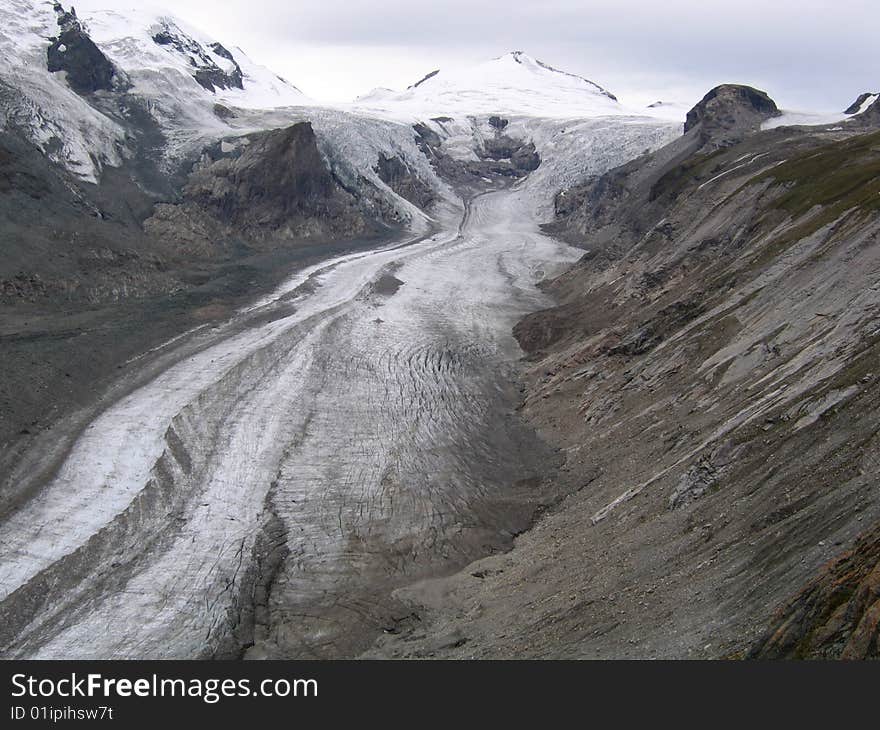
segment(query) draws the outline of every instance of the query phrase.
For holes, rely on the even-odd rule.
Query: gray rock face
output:
[[[877,657],[879,503],[874,488],[880,443],[874,425],[877,403],[875,318],[862,318],[877,292],[871,288],[880,270],[878,132],[856,120],[844,125],[793,126],[755,132],[729,148],[701,135],[713,114],[734,117],[736,135],[772,110],[765,100],[731,106],[714,98],[698,109],[696,127],[670,145],[565,192],[557,202],[562,224],[590,254],[545,287],[557,297],[558,307],[526,316],[513,331],[532,363],[523,410],[561,452],[570,454],[561,476],[579,492],[570,505],[522,540],[503,564],[503,575],[431,589],[455,600],[442,607],[443,628],[469,636],[468,656],[558,656],[732,656]],[[484,605],[502,594],[505,618],[482,636],[463,606]],[[573,596],[538,620],[529,610],[551,596]],[[536,576],[547,586],[520,602],[515,588]],[[420,627],[426,636],[439,622]]]
[[[443,148],[443,141],[439,134],[425,124],[418,123],[413,126],[419,147],[442,177],[453,183],[467,185],[488,179],[521,178],[539,167],[541,159],[533,143],[515,139],[500,133],[508,122],[498,117],[491,117],[489,124],[496,129],[495,136],[483,140],[482,146],[474,150],[480,161],[465,161],[451,158]]]
[[[73,8],[68,14],[60,4],[56,4],[55,9],[58,16],[59,36],[50,39],[50,44],[47,50],[47,67],[50,72],[64,71],[67,75],[67,82],[74,91],[81,94],[91,93],[101,90],[111,90],[116,72],[115,67],[92,41],[79,22]]]
[[[724,85],[711,90],[688,114],[684,135],[646,158],[639,158],[595,178],[561,192],[555,199],[556,221],[548,225],[548,229],[579,246],[590,239],[591,266],[594,270],[604,260],[618,258],[632,236],[643,236],[650,230],[660,235],[671,235],[670,223],[664,220],[664,210],[696,181],[707,182],[724,170],[713,158],[732,146],[742,143],[759,131],[762,122],[779,114],[776,104],[764,93],[746,86]],[[648,280],[661,280],[663,272],[648,273]],[[763,152],[765,148],[758,146],[755,154]]]
[[[635,356],[649,352],[668,336],[703,313],[703,308],[700,302],[701,297],[698,292],[689,296],[686,300],[676,301],[659,310],[652,318],[642,323],[624,336],[620,343],[612,347],[607,351],[611,355]]]
[[[511,169],[507,174],[514,177],[520,177],[538,168],[541,163],[541,159],[536,150],[534,143],[511,137],[502,133],[509,121],[497,116],[493,116],[488,119],[489,125],[495,129],[495,136],[484,140],[482,148],[477,150],[478,156],[485,160],[491,160],[497,162],[508,162]]]
[[[421,180],[398,156],[387,157],[383,154],[380,154],[376,168],[377,173],[382,181],[386,183],[395,193],[422,209],[428,208],[436,199],[432,188]]]
[[[409,87],[410,89],[415,88],[437,75],[441,71],[438,69],[427,74],[421,79],[417,82]]]
[[[713,139],[724,145],[740,140],[748,133],[759,129],[762,122],[780,114],[774,101],[764,92],[748,86],[729,84],[725,84],[714,88],[695,106],[688,112],[684,128],[685,134],[698,127],[704,137]]]
[[[145,224],[146,230],[155,237],[174,242],[196,256],[210,255],[218,246],[235,247],[246,241],[249,247],[327,237],[350,238],[376,230],[376,225],[360,208],[356,196],[343,188],[329,170],[318,148],[314,132],[309,122],[302,122],[283,129],[268,131],[250,137],[231,153],[205,156],[194,168],[183,188],[182,203],[158,205],[156,212]]]
[[[499,160],[510,160],[517,170],[532,171],[540,165],[540,158],[537,154],[533,143],[527,143],[504,136],[499,136],[493,139],[487,139],[482,150],[477,153],[486,159]]]
[[[778,610],[768,628],[745,655],[752,659],[838,659],[859,660],[880,658],[880,627],[876,618],[880,612],[880,524],[860,538],[855,546],[828,564],[814,580]]]
[[[276,225],[297,214],[313,211],[326,204],[338,189],[318,150],[315,136],[310,123],[305,122],[283,129],[269,132],[247,147],[238,157],[222,159],[198,169],[192,176],[185,190],[186,197],[207,207],[224,219],[240,223],[248,219],[258,221],[264,225]]]

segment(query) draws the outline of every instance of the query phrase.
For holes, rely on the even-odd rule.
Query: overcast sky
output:
[[[226,44],[239,46],[254,60],[272,68],[316,100],[347,101],[378,86],[402,89],[436,68],[459,67],[520,49],[554,66],[588,77],[632,104],[662,99],[692,103],[721,81],[748,83],[764,89],[784,108],[821,111],[842,110],[860,92],[880,89],[880,61],[877,54],[880,7],[878,0],[721,0],[652,2],[648,0],[450,0],[431,2],[404,0],[174,0],[173,13]],[[106,0],[103,5],[123,8],[133,0]]]

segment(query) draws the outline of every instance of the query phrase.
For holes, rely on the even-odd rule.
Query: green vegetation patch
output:
[[[805,214],[815,206],[829,207],[828,215],[821,216],[828,224],[845,211],[854,208],[869,211],[880,210],[880,131],[839,142],[830,143],[808,153],[787,161],[757,176],[752,182],[758,182],[765,179],[772,179],[788,188],[775,204],[795,217]]]
[[[880,211],[880,131],[830,143],[797,156],[758,175],[747,182],[740,189],[760,182],[769,182],[784,187],[784,192],[776,198],[759,221],[767,221],[771,211],[785,211],[793,220],[803,219],[783,233],[765,244],[760,255],[751,265],[752,270],[763,268],[793,245],[838,220],[848,211],[856,211],[863,215],[873,215]],[[815,208],[815,213],[803,218]]]

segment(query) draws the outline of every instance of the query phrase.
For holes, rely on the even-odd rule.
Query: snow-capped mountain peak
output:
[[[0,0],[0,50],[6,63],[0,69],[0,125],[21,128],[43,152],[81,178],[95,181],[104,165],[116,166],[132,152],[132,108],[139,107],[144,114],[138,124],[153,124],[164,140],[162,153],[171,160],[200,139],[221,136],[229,131],[229,120],[238,110],[259,110],[308,105],[312,102],[296,87],[253,61],[240,49],[204,35],[165,12],[140,6],[119,11],[100,8],[101,0],[81,0],[74,8],[46,0]]]
[[[573,80],[576,87],[583,83],[590,89],[603,95],[614,101],[618,101],[615,96],[594,82],[572,73],[563,71],[530,56],[522,51],[512,51],[494,60],[505,61],[509,58],[514,62],[527,68],[529,71],[538,75],[545,74],[556,74],[568,77]]]
[[[301,91],[267,69],[252,62],[240,49],[211,38],[164,12],[138,7],[121,11],[98,9],[80,10],[80,15],[92,39],[110,59],[132,79],[137,89],[147,94],[156,92],[155,84],[158,74],[183,85],[190,92],[207,91],[219,100],[240,108],[268,108],[302,104],[308,100]],[[194,88],[193,81],[202,89]]]
[[[615,96],[594,82],[575,74],[560,70],[521,51],[512,51],[469,68],[449,70],[439,69],[431,72],[402,92],[396,94],[378,90],[361,97],[355,102],[356,106],[379,113],[422,116],[427,117],[441,114],[453,116],[493,113],[503,113],[545,117],[578,118],[611,115],[625,113]]]

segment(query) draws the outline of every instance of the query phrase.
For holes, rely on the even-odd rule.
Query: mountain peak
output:
[[[722,84],[712,89],[687,114],[684,130],[686,133],[699,127],[704,136],[724,140],[736,139],[742,133],[758,129],[762,123],[773,117],[781,115],[778,107],[767,93],[746,85],[732,84]]]
[[[858,96],[856,100],[844,111],[844,114],[851,115],[855,115],[863,113],[873,106],[878,99],[880,99],[880,93],[876,92],[864,92]]]
[[[357,104],[378,111],[428,117],[439,115],[464,116],[476,114],[504,114],[566,118],[593,117],[620,114],[622,110],[615,96],[594,82],[572,73],[560,70],[520,50],[514,50],[466,69],[433,70],[401,93],[393,94],[373,92],[357,100]]]
[[[559,74],[582,82],[588,85],[595,90],[616,102],[618,98],[594,82],[581,76],[557,68],[520,50],[513,50],[493,60],[497,61],[510,60],[520,65],[538,72],[542,71],[554,74]]]
[[[518,63],[522,63],[524,61],[522,60],[535,62],[536,60],[523,51],[519,50],[513,50],[515,51],[510,51],[497,58],[501,59],[509,57]]]

